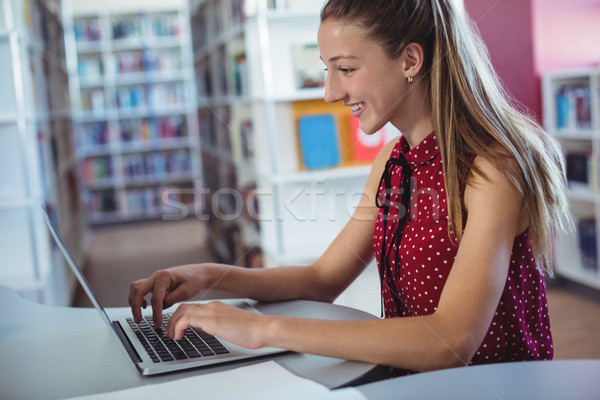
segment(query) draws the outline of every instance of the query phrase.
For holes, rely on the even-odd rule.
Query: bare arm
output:
[[[228,340],[252,347],[268,346],[281,347],[296,351],[394,366],[419,371],[462,365],[466,365],[482,342],[500,298],[507,276],[511,251],[515,236],[527,226],[526,215],[522,209],[520,195],[501,173],[485,161],[475,160],[490,180],[477,176],[469,184],[465,193],[465,201],[468,211],[467,225],[452,269],[442,293],[437,311],[429,316],[366,321],[330,321],[267,316],[239,315],[233,320],[228,320],[227,306],[218,303],[205,307],[188,306],[178,309],[169,326],[168,334],[179,338],[189,325],[199,326]]]
[[[152,292],[151,303],[155,320],[159,322],[162,309],[192,297],[204,289],[213,289],[261,301],[278,301],[294,299],[305,299],[325,301],[332,301],[361,273],[373,256],[372,241],[375,220],[378,212],[375,201],[379,180],[391,151],[397,140],[392,140],[380,153],[374,162],[361,200],[353,216],[322,256],[313,264],[306,266],[294,266],[274,268],[251,269],[219,264],[194,264],[158,271],[149,277],[132,283],[129,295],[129,301],[135,321],[141,319],[141,309],[147,306],[144,296]]]

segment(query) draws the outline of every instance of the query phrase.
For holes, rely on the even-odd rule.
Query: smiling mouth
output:
[[[356,111],[360,110],[364,107],[364,103],[360,103],[352,105],[350,107],[352,111]]]

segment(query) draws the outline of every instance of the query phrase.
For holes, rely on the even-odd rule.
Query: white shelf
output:
[[[571,210],[576,220],[577,232],[574,237],[562,238],[555,242],[555,269],[558,275],[600,290],[600,278],[598,257],[600,246],[600,236],[596,233],[600,231],[600,193],[598,189],[600,173],[600,89],[598,83],[600,79],[600,68],[580,68],[563,71],[554,71],[544,75],[542,79],[544,122],[545,127],[560,143],[567,158],[567,173],[570,177],[568,168],[579,169],[578,177],[570,185],[568,196],[571,204]],[[594,234],[587,228],[580,226],[581,221],[592,221]],[[595,254],[596,263],[592,268],[586,260],[593,259]],[[587,156],[587,165],[581,165],[581,155]],[[582,182],[581,172],[587,176],[588,184]],[[569,167],[569,156],[572,163],[577,163],[578,167]]]
[[[342,167],[319,170],[298,172],[282,175],[271,176],[271,180],[273,184],[296,183],[306,183],[320,181],[326,181],[355,178],[360,177],[366,178],[371,170],[371,165],[361,165],[363,166]]]
[[[70,145],[72,126],[64,49],[62,45],[64,34],[61,18],[56,12],[57,1],[14,1],[3,11],[12,13],[6,20],[12,22],[0,30],[0,57],[3,61],[0,65],[0,111],[0,172],[0,220],[0,251],[4,256],[0,271],[0,283],[13,287],[31,299],[59,305],[69,305],[70,282],[59,273],[64,266],[63,261],[53,256],[48,231],[42,216],[42,205],[49,209],[62,234],[66,236],[71,250],[76,253],[84,251],[83,230],[75,228],[83,223],[79,198],[79,191],[75,184],[72,148]]]

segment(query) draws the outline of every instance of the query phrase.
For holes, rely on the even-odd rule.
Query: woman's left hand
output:
[[[218,301],[205,304],[183,304],[179,306],[170,319],[165,333],[167,337],[177,340],[182,338],[189,327],[199,328],[208,333],[243,347],[253,349],[265,347],[263,331],[265,333],[267,316],[250,312]]]

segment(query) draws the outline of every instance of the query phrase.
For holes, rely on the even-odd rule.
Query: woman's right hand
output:
[[[141,309],[147,307],[147,302],[145,297],[148,293],[152,293],[150,302],[152,307],[153,319],[155,327],[160,327],[163,309],[169,307],[178,302],[186,300],[194,296],[209,285],[209,269],[208,265],[202,264],[190,264],[156,271],[150,277],[132,282],[130,286],[129,298],[129,302],[135,322],[139,322],[142,317]]]

